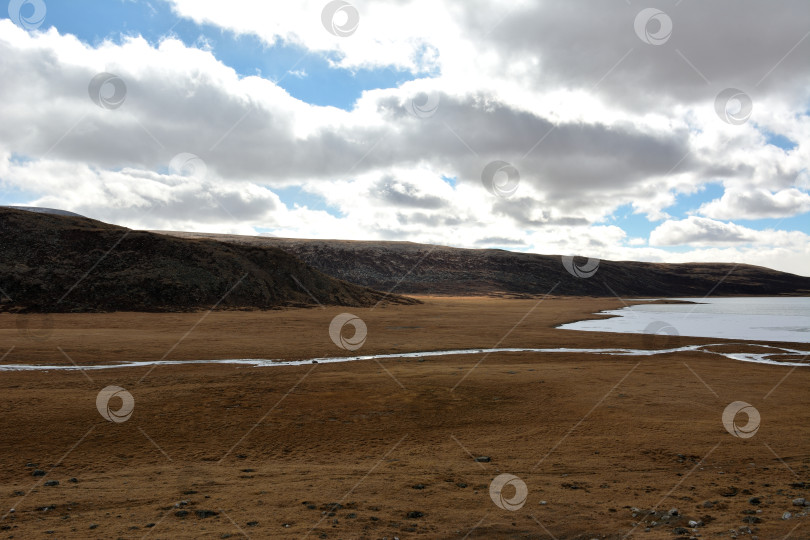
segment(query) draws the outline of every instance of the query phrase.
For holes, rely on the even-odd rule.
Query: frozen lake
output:
[[[684,336],[778,342],[810,343],[810,297],[746,297],[742,298],[680,298],[696,304],[642,304],[616,310],[608,310],[600,313],[614,315],[611,319],[587,320],[561,325],[560,329],[625,333],[664,333]]]

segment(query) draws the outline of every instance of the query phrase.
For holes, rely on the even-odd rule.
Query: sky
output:
[[[0,204],[54,207],[136,229],[197,231],[286,237],[408,241],[609,259],[663,262],[737,261],[810,276],[810,4],[804,0],[764,2],[742,0],[645,2],[477,0],[271,1],[241,0],[0,0],[0,84]]]

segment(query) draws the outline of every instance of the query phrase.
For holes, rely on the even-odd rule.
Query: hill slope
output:
[[[210,238],[236,245],[276,247],[294,254],[310,265],[332,276],[354,283],[388,291],[396,286],[396,292],[406,294],[484,295],[492,294],[529,295],[545,294],[553,289],[553,294],[634,297],[687,297],[711,295],[774,295],[793,294],[810,295],[810,278],[781,272],[759,266],[711,263],[666,264],[625,261],[601,261],[595,274],[589,278],[575,277],[564,268],[561,257],[486,249],[464,249],[405,242],[392,242],[284,239],[280,238],[190,233],[163,232],[188,238]],[[582,268],[586,260],[577,258],[575,262]]]
[[[210,240],[189,240],[141,231],[135,231],[85,218],[0,208],[0,310],[66,311],[184,311],[212,308],[270,308],[324,304],[351,306],[371,306],[382,300],[394,303],[410,303],[414,300],[382,293],[335,279],[312,268],[286,252],[275,248],[227,244]]]

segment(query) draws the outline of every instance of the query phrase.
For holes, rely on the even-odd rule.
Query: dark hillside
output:
[[[257,309],[318,305],[371,306],[382,300],[394,303],[409,303],[413,300],[394,295],[386,297],[383,293],[336,279],[312,268],[287,252],[273,247],[237,245],[202,239],[183,239],[141,231],[136,231],[84,218],[0,208],[0,309],[62,312],[113,311],[183,311],[208,309],[218,303],[219,308]]]

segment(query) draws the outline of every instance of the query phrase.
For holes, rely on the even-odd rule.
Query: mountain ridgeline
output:
[[[193,311],[207,309],[274,309],[283,307],[329,305],[368,307],[383,303],[408,304],[420,302],[400,294],[523,297],[549,294],[579,296],[666,297],[810,295],[810,278],[750,265],[719,263],[673,264],[591,260],[486,249],[464,249],[406,242],[311,240],[161,231],[137,231],[62,212],[0,208],[0,311],[80,312],[131,311]]]
[[[746,264],[712,263],[667,264],[626,261],[588,261],[584,257],[567,260],[562,257],[491,249],[464,249],[405,242],[309,240],[210,234],[163,232],[185,238],[214,239],[235,245],[282,249],[327,274],[346,281],[381,290],[393,290],[402,294],[535,296],[547,294],[562,295],[640,297],[676,297],[735,296],[810,295],[810,278]]]

